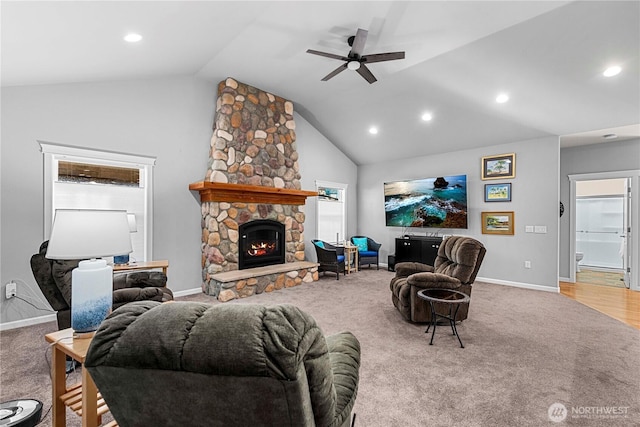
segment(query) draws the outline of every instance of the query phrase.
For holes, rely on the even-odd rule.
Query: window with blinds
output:
[[[48,237],[56,209],[89,209],[124,210],[135,219],[135,232],[131,233],[133,251],[130,255],[131,261],[144,261],[152,259],[151,251],[152,189],[150,185],[155,159],[132,155],[51,144],[41,143],[45,159],[45,239]]]

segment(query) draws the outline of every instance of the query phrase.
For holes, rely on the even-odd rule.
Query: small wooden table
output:
[[[358,247],[347,242],[344,246],[345,262],[345,273],[358,272]],[[351,265],[353,260],[353,266]]]
[[[140,262],[135,262],[127,264],[117,264],[112,267],[114,272],[124,271],[143,270],[158,269],[162,269],[163,273],[167,276],[167,271],[169,264],[168,260],[160,260],[156,261]]]
[[[89,346],[93,338],[74,338],[73,330],[70,328],[45,335],[46,342],[52,343],[52,427],[66,427],[66,407],[70,408],[77,414],[82,417],[82,427],[96,427],[102,424],[102,416],[109,411],[107,406],[87,370],[83,366],[81,374],[81,382],[67,387],[66,380],[66,355],[84,365],[85,358]],[[117,427],[117,423],[113,421],[105,425],[105,427]]]

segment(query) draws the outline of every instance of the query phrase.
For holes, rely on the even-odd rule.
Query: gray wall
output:
[[[299,115],[295,116],[296,126],[297,146],[299,154],[299,161],[302,178],[301,183],[304,190],[316,191],[316,180],[348,184],[346,197],[347,231],[347,236],[355,234],[357,221],[357,180],[358,174],[356,165],[310,124]],[[309,240],[317,238],[316,228],[317,218],[317,198],[308,198],[305,208],[306,219],[304,224],[305,250],[306,258],[313,261],[317,260],[316,254]]]
[[[217,84],[190,77],[166,78],[118,82],[10,87],[2,89],[1,122],[0,206],[1,210],[0,279],[2,295],[7,282],[14,279],[18,284],[18,296],[23,295],[39,306],[48,307],[33,298],[44,301],[30,270],[29,259],[45,238],[43,228],[43,157],[36,140],[144,155],[156,156],[154,201],[153,259],[169,259],[169,287],[175,291],[199,288],[201,284],[200,251],[201,228],[198,195],[187,190],[189,184],[203,179],[206,173],[216,95]],[[297,142],[303,189],[314,190],[314,180],[339,180],[349,184],[350,192],[356,192],[357,167],[298,115],[296,119]],[[49,314],[16,299],[6,301],[3,295],[0,299],[0,324]],[[315,235],[315,201],[311,199],[308,203],[305,237],[307,241]],[[355,228],[356,200],[353,193],[349,207],[350,229]]]
[[[568,175],[631,170],[640,170],[640,138],[632,140],[622,141],[574,147],[561,149],[560,154],[560,199],[565,207],[565,213],[560,221],[559,268],[559,277],[568,279],[570,272],[570,262],[571,257],[570,250],[570,188]]]
[[[441,234],[459,234],[473,237],[483,242],[488,250],[478,276],[493,281],[540,289],[556,289],[558,284],[557,278],[558,202],[559,145],[556,136],[496,146],[415,158],[381,164],[359,166],[358,215],[358,233],[369,236],[382,243],[381,254],[384,263],[388,254],[394,252],[395,239],[405,233],[423,234],[437,231]],[[390,181],[425,178],[458,174],[467,174],[468,205],[469,213],[467,230],[406,229],[385,226],[383,182]],[[484,184],[503,180],[481,181],[481,160],[482,156],[502,154],[516,152],[516,178],[503,181],[512,183],[512,202],[484,203]],[[481,233],[481,211],[515,211],[515,236],[485,235]],[[544,234],[525,233],[525,225],[546,225],[548,233]],[[531,261],[532,269],[524,269],[524,260]]]

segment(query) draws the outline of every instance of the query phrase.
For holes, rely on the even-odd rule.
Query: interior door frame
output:
[[[629,205],[631,211],[628,217],[628,222],[631,232],[627,231],[627,255],[630,259],[629,266],[631,270],[629,285],[630,290],[640,291],[639,276],[640,261],[637,255],[640,254],[639,239],[637,235],[640,228],[639,218],[640,202],[640,170],[627,170],[625,171],[619,171],[579,174],[572,174],[568,175],[570,183],[570,226],[569,249],[570,254],[569,271],[569,278],[572,283],[575,283],[576,277],[576,265],[575,261],[576,247],[576,182],[580,181],[610,179],[621,178],[628,178],[631,186],[630,201]]]

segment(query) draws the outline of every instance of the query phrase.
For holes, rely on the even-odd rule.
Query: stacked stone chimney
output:
[[[285,224],[286,263],[291,263],[304,260],[304,201],[300,204],[255,201],[251,194],[253,187],[265,189],[272,192],[277,189],[297,191],[301,188],[292,102],[228,77],[218,85],[218,94],[209,161],[205,181],[227,187],[239,187],[238,194],[230,200],[203,201],[201,206],[202,222],[202,246],[203,290],[220,298],[221,288],[213,276],[218,273],[238,270],[238,228],[240,224],[257,219],[271,219]],[[251,281],[255,286],[249,290],[244,282],[239,289],[233,289],[235,297],[246,296],[276,287],[277,276],[274,280],[258,285],[258,280]],[[317,271],[303,271],[301,277],[287,276],[298,284],[304,281],[317,280]],[[304,278],[308,274],[315,274],[315,278]]]

